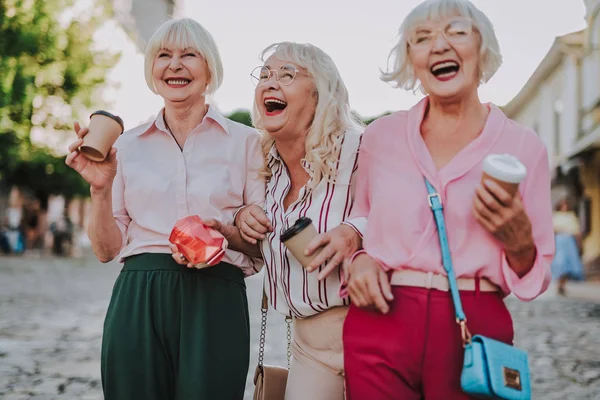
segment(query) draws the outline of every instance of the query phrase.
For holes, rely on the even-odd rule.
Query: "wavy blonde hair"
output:
[[[281,60],[291,62],[305,69],[314,82],[317,101],[313,118],[306,137],[306,154],[304,159],[310,167],[306,169],[312,180],[308,189],[313,189],[324,179],[335,183],[342,142],[345,132],[352,130],[362,131],[363,125],[355,117],[350,108],[348,91],[334,62],[329,55],[314,45],[289,42],[283,42],[270,45],[261,52],[260,58],[264,63],[269,57],[274,56]],[[268,166],[268,155],[275,142],[262,125],[259,111],[255,102],[252,112],[253,125],[261,132],[263,153],[266,160],[264,174],[268,180],[271,176],[271,172]]]

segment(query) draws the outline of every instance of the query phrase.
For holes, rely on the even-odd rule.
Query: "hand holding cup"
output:
[[[103,161],[92,161],[81,153],[79,149],[83,144],[86,136],[89,132],[89,128],[82,128],[78,122],[74,122],[74,129],[78,137],[76,141],[69,146],[69,153],[65,161],[67,165],[75,170],[91,185],[92,189],[99,190],[110,189],[117,170],[117,161],[116,157],[117,151],[115,148],[111,148],[106,157]]]

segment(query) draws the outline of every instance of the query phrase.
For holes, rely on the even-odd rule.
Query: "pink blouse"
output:
[[[499,108],[490,104],[490,112],[482,133],[438,172],[420,132],[420,128],[428,101],[426,97],[409,111],[402,111],[380,118],[371,124],[364,133],[360,151],[355,202],[348,223],[366,223],[363,245],[367,253],[379,261],[385,270],[413,269],[446,275],[443,267],[435,222],[427,201],[427,191],[424,181],[425,176],[441,195],[453,262],[457,277],[485,277],[500,287],[505,294],[512,292],[521,300],[532,300],[548,288],[550,281],[550,266],[555,250],[550,193],[549,159],[546,148],[533,131],[508,119]],[[533,268],[520,279],[509,266],[501,243],[479,225],[472,213],[474,190],[480,182],[482,158],[491,153],[507,153],[516,156],[527,168],[528,173],[519,190],[532,226],[537,255]]]

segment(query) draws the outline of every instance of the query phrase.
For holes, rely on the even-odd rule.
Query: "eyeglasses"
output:
[[[408,37],[408,43],[410,47],[418,51],[430,49],[433,45],[438,34],[441,33],[450,44],[458,44],[465,43],[469,38],[473,31],[473,24],[471,20],[467,18],[453,18],[445,23],[443,27],[435,29],[431,26],[424,25],[416,27],[410,34]]]
[[[292,83],[298,73],[302,73],[295,66],[291,64],[281,66],[278,70],[272,70],[264,66],[260,66],[255,68],[251,73],[251,78],[254,85],[258,85],[266,82],[270,80],[273,74],[275,74],[276,80],[282,85],[286,86]]]

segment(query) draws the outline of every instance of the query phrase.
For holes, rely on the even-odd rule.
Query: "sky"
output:
[[[210,101],[225,115],[237,109],[251,109],[254,88],[249,75],[253,68],[260,64],[259,55],[262,49],[275,42],[284,41],[308,42],[318,46],[333,58],[349,90],[351,107],[363,117],[377,116],[384,112],[411,108],[423,95],[397,89],[379,80],[379,69],[386,69],[388,54],[396,41],[398,29],[403,19],[421,0],[374,0],[355,2],[344,0],[290,0],[268,1],[228,0],[213,1],[179,0],[184,2],[176,15],[194,18],[212,34],[219,48],[224,67],[224,83]],[[585,28],[585,9],[583,0],[476,0],[472,2],[489,17],[494,25],[504,59],[503,65],[492,79],[480,88],[480,99],[502,106],[511,100],[523,86],[551,47],[555,37]],[[111,110],[123,117],[127,130],[156,115],[162,106],[162,99],[151,92],[144,82],[143,56],[135,46],[114,23],[109,23],[99,34],[112,39],[102,41],[109,50],[122,52],[121,62],[110,74],[109,79],[120,86],[107,92],[105,96]]]

